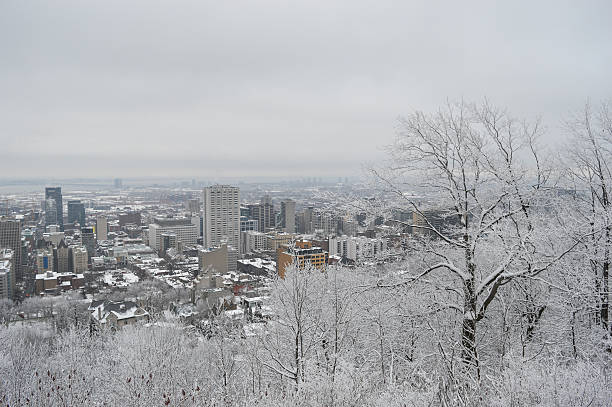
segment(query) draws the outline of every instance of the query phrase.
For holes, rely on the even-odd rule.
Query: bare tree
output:
[[[320,286],[323,276],[319,270],[309,265],[301,271],[294,263],[288,267],[284,277],[276,279],[273,287],[272,306],[276,313],[276,318],[268,326],[268,332],[262,344],[269,358],[262,363],[281,378],[287,378],[294,382],[296,390],[306,378],[306,360],[316,346],[321,343],[322,335],[319,329],[321,321]]]
[[[513,119],[505,112],[485,103],[479,106],[462,102],[448,105],[432,116],[418,112],[400,120],[400,131],[391,152],[391,165],[383,170],[373,170],[375,176],[384,186],[385,192],[394,195],[399,203],[413,211],[412,227],[416,234],[424,232],[434,239],[428,246],[429,257],[423,261],[418,272],[394,282],[379,284],[384,287],[397,287],[442,273],[459,301],[455,303],[449,302],[445,307],[457,310],[462,317],[461,330],[462,359],[466,365],[478,368],[477,327],[503,286],[516,279],[533,278],[547,270],[576,245],[575,241],[563,247],[549,239],[533,218],[546,213],[545,189],[550,173],[543,165],[537,146],[537,140],[541,130],[538,122],[531,124]],[[428,197],[443,218],[442,222],[434,220],[425,203],[408,192],[417,188]]]
[[[595,113],[588,103],[582,113],[567,123],[567,127],[572,137],[569,156],[571,163],[568,170],[569,175],[574,182],[577,190],[575,197],[579,203],[576,207],[590,225],[592,233],[589,240],[585,243],[595,282],[595,291],[598,298],[596,319],[606,331],[610,332],[609,278],[610,266],[612,261],[610,249],[612,242],[612,220],[611,216],[612,206],[612,174],[609,163],[612,158],[612,118],[608,106],[604,104]]]

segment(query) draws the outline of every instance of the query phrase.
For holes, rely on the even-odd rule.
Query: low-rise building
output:
[[[314,247],[310,241],[304,240],[299,240],[290,245],[280,247],[277,251],[277,272],[283,279],[285,274],[286,269],[289,265],[294,264],[300,269],[304,269],[308,265],[318,269],[323,269],[326,267],[328,260],[328,252],[319,247]]]
[[[192,224],[190,219],[184,218],[170,218],[166,219],[162,218],[156,218],[154,222],[149,225],[149,246],[156,251],[160,250],[162,245],[161,239],[163,234],[174,234],[176,237],[176,241],[181,243],[184,245],[193,245],[197,244],[197,240],[199,233],[199,228],[196,228],[196,225]]]
[[[219,273],[224,274],[228,272],[228,248],[227,244],[224,244],[219,247],[199,250],[198,254],[199,266],[200,271],[209,274]]]
[[[45,273],[40,273],[36,275],[35,284],[35,292],[37,295],[50,294],[57,294],[62,291],[81,288],[84,284],[84,278],[83,274],[67,273],[57,273],[52,271],[48,271]]]
[[[88,309],[91,313],[92,319],[102,326],[107,326],[113,329],[121,329],[123,326],[136,324],[141,321],[149,321],[149,313],[132,301],[117,301],[119,302],[104,300],[99,301],[92,301]]]
[[[330,256],[338,255],[338,256],[354,261],[359,261],[374,258],[381,253],[387,250],[387,239],[383,238],[370,238],[363,236],[354,237],[350,236],[329,237],[329,252]]]
[[[255,251],[262,251],[267,249],[267,242],[268,236],[264,233],[252,230],[241,232],[241,254],[251,253]]]
[[[270,260],[266,260],[259,258],[255,258],[251,259],[242,259],[237,261],[238,265],[238,272],[254,275],[260,275],[269,276],[273,275],[276,271],[276,262]]]
[[[294,234],[286,233],[270,233],[266,235],[266,246],[267,250],[273,251],[277,251],[281,246],[286,246],[290,244],[294,240],[295,236]]]

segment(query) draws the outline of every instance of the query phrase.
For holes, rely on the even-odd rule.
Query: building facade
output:
[[[13,299],[14,295],[14,289],[15,279],[14,274],[15,254],[13,250],[9,249],[0,249],[0,299]]]
[[[354,261],[360,261],[368,259],[374,259],[380,254],[387,250],[387,239],[382,238],[354,237],[343,235],[344,236],[332,237],[329,238],[329,253],[331,257],[335,255]]]
[[[280,277],[284,278],[287,267],[293,264],[299,269],[302,270],[308,266],[311,266],[318,269],[324,269],[327,265],[329,256],[327,252],[320,247],[314,247],[310,241],[295,241],[292,245],[286,246],[281,246],[277,251],[277,271]]]
[[[96,237],[98,241],[107,240],[108,238],[108,224],[107,219],[106,217],[102,215],[98,215],[96,218]]]
[[[22,244],[21,240],[22,228],[21,220],[14,217],[8,217],[4,216],[0,218],[0,249],[5,248],[11,249],[14,253],[15,259],[13,266],[13,273],[11,277],[16,281],[21,281],[23,277],[21,264],[22,254]]]
[[[81,229],[81,243],[86,249],[88,253],[88,259],[96,255],[96,240],[94,232],[94,229],[90,227],[86,227]]]
[[[255,251],[261,251],[266,250],[267,239],[267,235],[261,232],[254,230],[250,230],[241,232],[241,254],[251,253]]]
[[[80,227],[84,227],[86,220],[85,211],[85,207],[83,203],[79,200],[69,200],[67,204],[67,217],[68,223],[72,224],[75,222],[79,223]]]
[[[74,246],[70,248],[72,259],[72,272],[78,274],[83,273],[88,270],[88,253],[86,248],[82,246]]]
[[[240,197],[239,188],[227,185],[214,185],[204,189],[202,193],[203,242],[205,247],[216,247],[221,245],[222,241],[226,241],[231,246],[237,250],[240,246]]]
[[[176,245],[179,242],[185,245],[197,245],[198,231],[196,225],[192,224],[190,219],[184,218],[177,219],[173,218],[163,219],[165,218],[155,218],[153,223],[149,225],[149,246],[156,251],[161,250],[162,246],[161,238],[163,233],[164,234],[176,235]]]
[[[45,208],[45,213],[46,225],[54,224],[59,225],[61,231],[65,230],[64,229],[63,218],[63,207],[61,187],[46,187],[45,190],[45,202],[49,205],[49,209],[47,212],[47,204]],[[50,200],[54,202],[55,209],[51,208]]]
[[[39,249],[36,255],[37,269],[37,273],[43,273],[49,271],[53,271],[54,259],[53,251],[45,249]]]
[[[290,233],[295,233],[296,230],[295,225],[295,201],[291,200],[285,200],[281,202],[281,208],[280,215],[281,227],[285,232]]]

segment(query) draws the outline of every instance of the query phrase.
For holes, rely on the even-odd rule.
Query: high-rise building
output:
[[[98,215],[96,218],[96,237],[98,241],[107,240],[108,238],[108,223],[106,217],[102,215]]]
[[[85,226],[85,208],[83,203],[79,200],[69,200],[67,204],[67,209],[68,223],[73,224],[76,220],[82,228]]]
[[[14,272],[14,264],[16,263],[15,254],[12,249],[0,249],[0,299],[13,299],[14,293],[14,285],[15,281]]]
[[[258,221],[254,219],[249,219],[245,216],[241,216],[240,223],[240,230],[241,232],[248,231],[257,231],[259,230],[258,225]]]
[[[118,178],[115,178],[113,182],[113,184],[114,188],[118,189],[122,188],[122,179]]]
[[[314,230],[318,231],[318,232],[328,236],[333,235],[337,233],[338,225],[338,218],[335,213],[325,212],[315,212],[313,215],[313,224]]]
[[[96,254],[96,238],[94,233],[94,229],[90,227],[86,227],[81,229],[81,241],[82,245],[86,248],[88,255],[88,260]]]
[[[46,213],[46,219],[55,220],[55,223],[46,222],[47,225],[52,224],[56,224],[60,226],[60,230],[63,231],[64,230],[63,221],[63,207],[61,187],[46,187],[45,190],[45,200],[48,204],[49,199],[55,201],[55,214],[50,213],[51,211],[47,212],[47,208],[45,208]]]
[[[72,259],[73,273],[78,274],[85,272],[88,268],[88,253],[86,248],[82,246],[71,247]]]
[[[196,230],[197,234],[198,237],[202,237],[202,225],[201,212],[191,213],[191,223],[196,226]]]
[[[248,205],[249,210],[250,214],[250,219],[257,220],[259,229],[257,230],[261,232],[266,232],[272,229],[276,226],[276,215],[272,201],[270,196],[266,195],[267,196],[262,197],[259,204],[254,204]]]
[[[313,218],[314,208],[311,206],[306,208],[298,214],[297,219],[297,229],[298,233],[309,234],[313,232]]]
[[[236,250],[240,248],[240,197],[239,188],[227,185],[213,185],[205,188],[202,193],[203,240],[204,246],[208,248],[220,246],[224,240]]]
[[[44,273],[48,271],[53,271],[54,260],[53,251],[45,249],[38,249],[37,252],[37,274]]]
[[[51,198],[44,200],[45,220],[45,225],[47,230],[54,227],[60,228],[57,216],[57,205],[55,200]]]
[[[21,220],[14,217],[0,217],[0,248],[8,248],[13,250],[15,258],[12,277],[14,280],[21,281],[23,277],[22,273],[21,260],[22,257],[21,252]]]
[[[283,230],[288,233],[295,233],[295,201],[291,200],[285,200],[281,202],[281,209],[280,216],[281,226]]]
[[[71,271],[70,268],[71,260],[70,251],[64,240],[61,240],[54,252],[54,257],[57,267],[54,268],[54,271],[61,273],[67,273]]]

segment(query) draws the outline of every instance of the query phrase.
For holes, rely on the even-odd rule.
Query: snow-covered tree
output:
[[[431,239],[414,273],[390,282],[380,283],[381,287],[392,288],[426,279],[443,282],[451,294],[444,307],[456,310],[461,316],[461,357],[466,365],[478,368],[478,326],[503,288],[513,281],[537,278],[576,246],[578,240],[555,239],[547,235],[545,223],[535,219],[547,215],[547,184],[551,173],[544,165],[537,143],[542,130],[538,122],[532,124],[514,119],[505,112],[487,104],[478,105],[461,103],[447,105],[435,114],[414,113],[401,120],[399,133],[392,150],[390,167],[373,171],[386,190],[413,212],[413,219],[421,220],[410,225],[415,232],[428,235]],[[444,221],[435,221],[429,208],[408,191],[414,184],[432,200]]]

